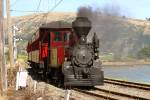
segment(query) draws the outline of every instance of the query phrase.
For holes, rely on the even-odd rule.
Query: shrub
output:
[[[141,49],[138,53],[138,58],[143,59],[149,59],[150,57],[150,47],[145,47]]]

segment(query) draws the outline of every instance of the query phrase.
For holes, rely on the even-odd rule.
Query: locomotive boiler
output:
[[[39,28],[39,29],[36,33],[28,43],[27,49],[28,57],[28,61],[33,70],[38,74],[50,80],[56,84],[59,83],[63,84],[65,86],[89,86],[102,85],[103,83],[104,75],[103,77],[103,72],[101,67],[101,63],[99,59],[99,40],[96,35],[96,33],[95,32],[93,37],[92,42],[88,43],[87,40],[87,36],[91,28],[91,22],[87,19],[89,18],[81,17],[77,17],[75,21],[71,25],[67,23],[61,21],[53,22]]]
[[[99,60],[99,49],[98,51],[99,45],[99,40],[96,35],[96,33],[94,33],[93,40],[91,43],[87,43],[87,36],[91,28],[91,22],[87,19],[89,18],[81,17],[77,17],[77,19],[72,23],[72,27],[74,31],[78,38],[78,40],[73,47],[70,47],[71,52],[70,57],[71,55],[71,59],[69,60],[66,59],[64,62],[63,72],[64,74],[64,84],[68,86],[68,85],[83,86],[89,86],[102,85],[103,83],[103,78],[104,78],[102,69],[101,68],[101,63]]]

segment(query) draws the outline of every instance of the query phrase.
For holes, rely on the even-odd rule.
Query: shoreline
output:
[[[150,65],[150,61],[115,61],[113,62],[102,62],[102,66],[124,66],[137,65]]]

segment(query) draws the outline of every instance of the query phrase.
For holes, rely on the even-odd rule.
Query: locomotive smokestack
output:
[[[87,17],[77,17],[75,21],[73,23],[72,21],[72,26],[75,32],[79,38],[83,36],[86,37],[88,34],[91,28],[91,23],[88,19]]]

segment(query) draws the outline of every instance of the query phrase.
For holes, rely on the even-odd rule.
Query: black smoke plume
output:
[[[100,40],[100,47],[101,51],[108,52],[112,52],[117,54],[117,53],[123,49],[121,46],[121,45],[123,45],[116,41],[120,41],[118,39],[120,36],[120,30],[118,28],[124,26],[122,26],[124,22],[121,14],[121,10],[119,6],[109,5],[108,5],[101,8],[95,8],[91,6],[80,7],[78,10],[77,16],[80,17],[87,17],[92,23],[92,29],[89,35],[88,34],[89,40],[91,36],[92,38],[93,33],[96,32]],[[119,44],[116,44],[117,43]]]

